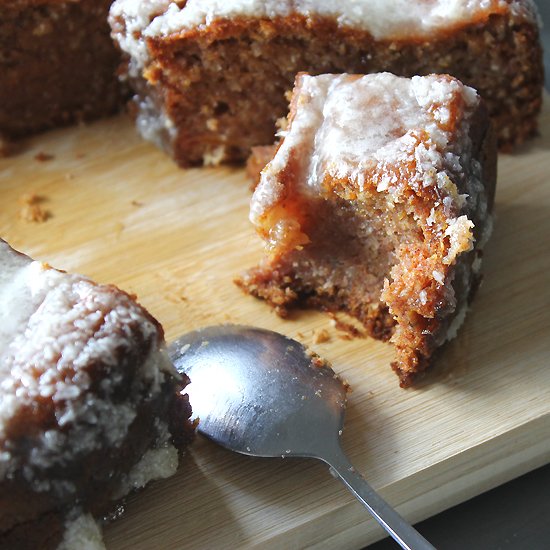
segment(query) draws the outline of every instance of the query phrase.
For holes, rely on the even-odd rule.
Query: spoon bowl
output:
[[[197,330],[178,339],[169,346],[169,354],[177,370],[188,375],[192,382],[185,389],[189,396],[195,418],[199,418],[198,431],[223,447],[239,453],[261,457],[308,457],[320,459],[329,465],[361,503],[403,548],[414,550],[433,550],[433,546],[427,541],[375,492],[344,455],[340,445],[340,436],[343,429],[347,390],[347,385],[341,381],[328,364],[296,341],[275,332],[236,325],[222,325]]]
[[[290,456],[317,457],[327,443],[328,435],[336,442],[343,427],[346,402],[347,385],[343,384],[330,367],[316,355],[310,353],[299,343],[274,332],[254,328],[229,325],[212,327],[189,333],[170,346],[171,358],[178,369],[190,377],[191,383],[186,389],[193,407],[194,416],[200,418],[199,431],[217,443],[233,451],[253,456],[269,457]]]

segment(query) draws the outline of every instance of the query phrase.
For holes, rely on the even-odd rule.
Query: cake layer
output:
[[[178,464],[177,447],[182,448],[192,435],[187,397],[179,394],[188,381],[176,373],[168,358],[160,325],[128,295],[113,286],[98,285],[86,278],[59,271],[16,252],[0,239],[0,548],[55,548],[64,536],[65,528],[87,513],[100,518],[113,509],[117,500],[132,490],[143,486],[148,480],[173,475]]]
[[[537,115],[540,109],[543,80],[542,60],[535,7],[530,0],[463,0],[405,3],[401,0],[386,2],[333,2],[300,0],[280,2],[193,0],[187,2],[116,0],[111,8],[110,19],[114,38],[127,56],[126,74],[136,93],[137,125],[143,136],[163,147],[182,165],[242,160],[249,154],[251,146],[269,144],[278,119],[286,113],[285,93],[291,88],[296,73],[372,73],[387,71],[403,76],[449,73],[478,90],[486,102],[497,129],[501,149],[508,149],[535,133]]]
[[[250,217],[266,244],[266,257],[259,267],[249,271],[238,283],[250,293],[267,300],[284,316],[289,308],[303,303],[331,311],[344,311],[360,320],[373,337],[392,340],[398,350],[394,367],[403,386],[408,386],[428,367],[437,348],[454,336],[480,278],[481,253],[493,227],[490,212],[493,200],[496,170],[496,150],[486,111],[477,93],[452,77],[436,75],[407,79],[384,73],[372,75],[300,75],[296,83],[286,130],[280,133],[281,140],[272,160],[265,166],[252,200]]]

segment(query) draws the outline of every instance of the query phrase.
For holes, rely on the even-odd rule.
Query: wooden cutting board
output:
[[[243,170],[231,168],[180,170],[163,154],[137,136],[126,116],[55,132],[30,140],[19,155],[0,161],[0,235],[17,248],[56,267],[85,274],[101,282],[112,282],[138,295],[140,300],[164,325],[168,341],[193,328],[223,322],[251,324],[276,330],[307,343],[329,360],[352,387],[342,444],[353,462],[381,494],[413,523],[550,461],[550,104],[548,100],[540,123],[542,135],[512,156],[500,156],[495,231],[487,250],[484,267],[486,277],[460,335],[446,349],[431,376],[416,390],[402,390],[389,366],[393,356],[392,346],[368,339],[346,340],[323,313],[303,312],[283,322],[265,304],[241,293],[231,279],[260,258],[261,246],[248,221],[249,186]],[[383,531],[320,462],[292,459],[256,459],[234,455],[199,437],[174,478],[152,484],[147,490],[128,499],[125,515],[104,530],[108,549],[253,548],[359,548],[384,536]],[[35,193],[50,216],[43,224],[18,219],[21,195]],[[331,334],[328,343],[312,344],[314,331],[325,328]],[[41,153],[54,157],[43,161]]]

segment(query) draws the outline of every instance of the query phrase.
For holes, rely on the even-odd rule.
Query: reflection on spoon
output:
[[[191,332],[172,343],[169,348],[171,358],[179,372],[185,372],[191,379],[191,384],[185,390],[189,395],[194,415],[200,419],[198,431],[229,450],[257,457],[308,457],[320,459],[329,465],[357,498],[396,541],[405,549],[426,550],[434,548],[373,490],[347,459],[340,446],[340,437],[343,428],[347,389],[328,364],[309,352],[299,343],[275,332],[244,326],[222,325]]]

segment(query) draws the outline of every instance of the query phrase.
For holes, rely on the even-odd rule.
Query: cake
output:
[[[85,121],[113,113],[120,108],[125,99],[116,75],[120,57],[111,40],[107,16],[111,0],[0,0],[0,127],[0,138],[6,140],[23,137],[35,132],[79,121]]]
[[[320,0],[190,0],[177,2],[168,0],[116,0],[112,5],[109,18],[113,37],[125,56],[121,75],[133,86],[137,126],[143,137],[161,146],[182,166],[246,160],[252,146],[271,144],[278,119],[286,114],[285,92],[290,91],[296,74],[302,71],[312,74],[333,73],[374,73],[386,71],[406,77],[436,73],[450,74],[476,89],[484,99],[497,129],[500,148],[507,151],[536,132],[543,85],[543,70],[537,13],[532,0],[437,0],[413,2],[402,0],[347,0],[336,2]]]
[[[0,549],[102,548],[100,528],[95,520],[113,511],[118,500],[153,479],[167,477],[174,473],[178,464],[178,449],[182,450],[193,434],[187,395],[180,394],[189,380],[176,373],[167,356],[161,325],[127,294],[113,286],[99,285],[84,277],[59,271],[17,252],[0,239]]]
[[[395,370],[403,387],[411,386],[429,365],[440,346],[455,335],[480,279],[481,254],[492,228],[491,214],[496,176],[496,145],[486,106],[474,89],[447,75],[416,76],[410,79],[386,73],[367,75],[299,75],[293,93],[287,125],[271,161],[265,167],[251,201],[250,219],[265,242],[266,255],[261,263],[236,281],[247,292],[268,301],[284,317],[290,308],[304,305],[347,314],[360,321],[368,333],[379,339],[392,341],[396,350]]]

